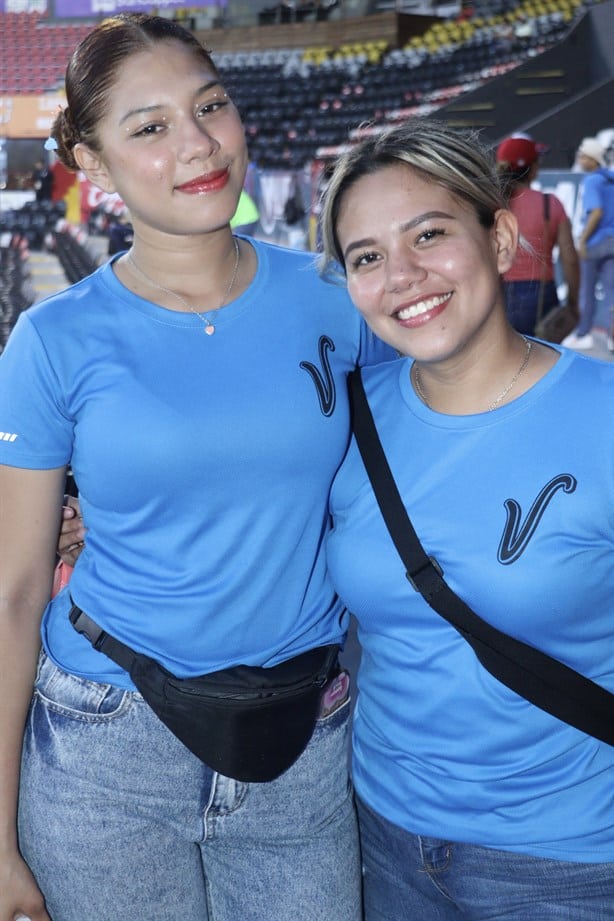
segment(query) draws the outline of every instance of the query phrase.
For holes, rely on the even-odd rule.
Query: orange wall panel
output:
[[[0,136],[7,138],[48,138],[52,124],[59,107],[65,104],[65,97],[61,92],[51,94],[35,95],[0,96]]]

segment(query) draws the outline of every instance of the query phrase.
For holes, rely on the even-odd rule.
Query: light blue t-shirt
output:
[[[179,676],[196,675],[239,663],[269,666],[315,646],[342,640],[347,619],[326,572],[323,542],[328,528],[328,492],[350,438],[345,375],[358,363],[377,359],[386,349],[367,330],[343,289],[320,280],[311,255],[253,241],[258,261],[257,275],[247,291],[216,314],[214,336],[206,336],[202,320],[193,314],[166,310],[133,294],[116,279],[110,262],[75,286],[28,310],[20,319],[0,360],[0,430],[18,437],[0,441],[0,462],[17,467],[50,468],[71,463],[79,490],[88,539],[69,586],[74,601],[112,635],[156,659]],[[66,616],[71,604],[66,589],[48,608],[43,619],[43,642],[52,660],[74,674],[131,688],[127,675],[74,631]]]
[[[330,492],[334,526],[328,541],[329,566],[337,591],[358,619],[362,656],[354,731],[354,781],[358,793],[378,814],[413,833],[564,860],[596,862],[614,860],[614,748],[560,722],[503,686],[481,666],[468,642],[413,590],[381,516],[354,441]],[[388,460],[417,532],[428,554],[438,559],[448,584],[484,619],[501,630],[539,648],[614,692],[614,366],[563,350],[554,368],[522,397],[494,411],[465,417],[433,413],[417,398],[410,383],[410,361],[399,360],[364,370],[365,387]]]

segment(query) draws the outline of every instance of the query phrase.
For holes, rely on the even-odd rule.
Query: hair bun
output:
[[[51,132],[51,136],[56,142],[58,159],[69,169],[76,171],[79,169],[73,154],[73,148],[79,142],[79,137],[72,121],[68,107],[63,107],[58,113],[54,121]]]

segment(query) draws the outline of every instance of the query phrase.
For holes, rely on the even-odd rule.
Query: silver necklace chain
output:
[[[128,253],[128,258],[132,266],[136,271],[148,284],[157,289],[176,298],[190,311],[200,318],[204,325],[204,330],[206,334],[210,336],[215,333],[215,326],[213,322],[207,314],[213,311],[200,312],[178,293],[171,289],[165,287],[155,281],[145,273],[135,261],[131,249]],[[238,271],[240,259],[240,252],[237,238],[233,237],[235,253],[235,260],[232,274],[223,299],[217,310],[222,309],[227,303],[235,283]]]
[[[532,341],[523,336],[521,336],[526,346],[526,351],[522,362],[519,368],[511,380],[500,394],[487,406],[487,411],[494,411],[511,390],[525,371],[529,361],[533,345]],[[421,400],[428,407],[433,409],[424,392],[421,381],[418,365],[414,363],[413,368],[413,379],[416,390]]]

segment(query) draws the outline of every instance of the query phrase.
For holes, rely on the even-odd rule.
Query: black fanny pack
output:
[[[242,782],[265,782],[273,780],[289,768],[303,752],[313,733],[317,718],[322,690],[338,670],[338,644],[318,647],[270,668],[240,665],[198,677],[182,679],[175,676],[150,657],[136,652],[108,634],[74,604],[68,615],[75,629],[87,638],[95,649],[102,652],[128,672],[134,684],[156,715],[189,750],[215,771]]]

